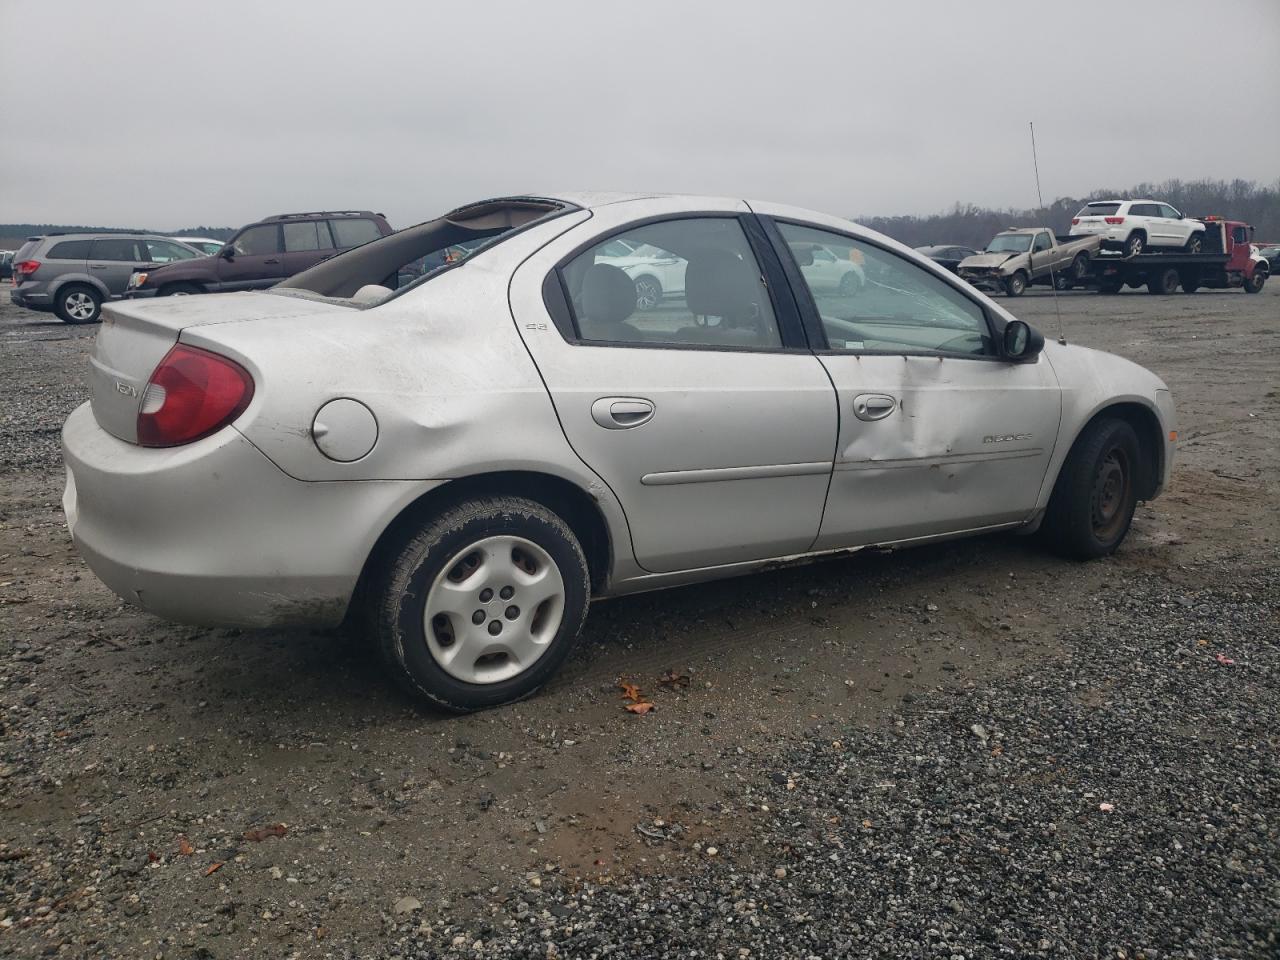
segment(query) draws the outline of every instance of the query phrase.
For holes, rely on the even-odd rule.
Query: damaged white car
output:
[[[919,543],[994,530],[1040,531],[1055,549],[1081,559],[1109,554],[1125,537],[1137,502],[1158,496],[1170,474],[1175,425],[1169,390],[1153,373],[1113,355],[1052,342],[913,250],[839,218],[770,203],[691,197],[587,195],[486,200],[341,254],[263,292],[107,304],[91,363],[92,399],[70,415],[63,432],[69,529],[88,564],[120,596],[162,616],[189,622],[248,626],[359,623],[373,636],[393,675],[417,695],[446,710],[465,711],[512,701],[537,690],[568,656],[592,598],[685,584],[874,545]],[[632,251],[651,246],[683,261],[683,279],[640,308],[634,279],[616,264],[617,239]]]

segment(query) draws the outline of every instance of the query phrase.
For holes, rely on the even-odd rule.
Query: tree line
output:
[[[1280,179],[1268,186],[1241,179],[1184,181],[1175,179],[1159,183],[1141,183],[1124,190],[1100,189],[1080,198],[1063,197],[1040,209],[1010,208],[998,210],[958,203],[947,212],[925,216],[854,217],[856,221],[912,247],[935,244],[953,244],[981,248],[997,233],[1007,228],[1048,225],[1058,234],[1067,234],[1073,217],[1088,201],[1124,198],[1147,198],[1168,202],[1189,217],[1216,215],[1253,224],[1258,242],[1280,242]]]

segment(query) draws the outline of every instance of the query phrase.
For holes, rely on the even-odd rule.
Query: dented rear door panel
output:
[[[905,540],[1028,520],[1032,513],[1058,436],[1061,411],[1060,385],[1046,356],[1025,365],[994,360],[931,356],[829,355],[820,356],[837,389],[840,413],[839,437],[830,491],[816,549]],[[866,396],[892,396],[897,407],[881,419],[861,420],[854,407]]]

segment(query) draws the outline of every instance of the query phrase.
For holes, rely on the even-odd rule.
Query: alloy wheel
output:
[[[68,315],[79,322],[91,319],[95,311],[95,302],[89,294],[81,291],[77,291],[68,295],[64,300],[64,306]]]

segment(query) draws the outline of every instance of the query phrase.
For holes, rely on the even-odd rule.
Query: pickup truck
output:
[[[1060,289],[1067,289],[1086,280],[1090,273],[1090,260],[1101,248],[1102,238],[1098,236],[1075,237],[1057,236],[1047,227],[1012,228],[996,235],[988,244],[983,252],[961,260],[958,269],[959,276],[976,286],[1002,289],[1009,296],[1020,296],[1030,284],[1039,283],[1055,285]]]

